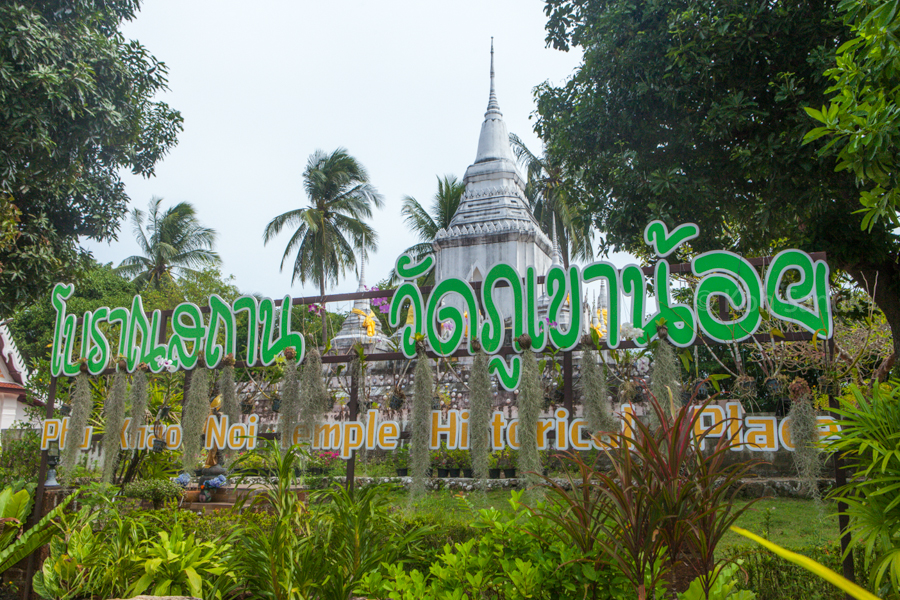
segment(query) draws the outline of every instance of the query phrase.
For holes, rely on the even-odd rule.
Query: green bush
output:
[[[177,500],[181,498],[183,494],[183,490],[180,485],[168,479],[147,479],[145,480],[139,480],[125,485],[123,491],[123,496],[131,498],[136,498],[151,502],[155,508],[159,508],[164,502]]]
[[[509,515],[493,509],[482,509],[468,528],[472,534],[464,541],[444,544],[429,563],[427,570],[408,569],[396,564],[386,565],[384,570],[372,571],[364,577],[357,592],[373,599],[414,600],[430,600],[442,598],[494,598],[501,600],[575,598],[592,597],[608,599],[632,599],[634,595],[631,585],[618,569],[612,566],[595,570],[578,549],[562,541],[548,531],[552,523],[521,509]],[[515,493],[512,502],[517,505],[519,493]]]
[[[23,481],[36,484],[40,463],[40,431],[24,423],[15,423],[6,434],[7,439],[0,453],[0,488],[7,487],[18,481]]]

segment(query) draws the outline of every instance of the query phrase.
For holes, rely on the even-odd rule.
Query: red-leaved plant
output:
[[[614,563],[634,586],[638,600],[645,600],[662,587],[684,590],[692,579],[698,577],[707,598],[718,574],[715,549],[729,528],[750,505],[736,506],[735,500],[740,488],[740,480],[755,463],[726,461],[732,441],[726,433],[717,439],[713,448],[702,452],[701,445],[711,429],[698,427],[703,433],[694,433],[702,411],[688,406],[666,412],[649,393],[649,406],[656,414],[658,425],[653,429],[637,418],[625,432],[601,432],[608,442],[603,452],[612,466],[607,470],[585,463],[575,452],[561,455],[570,490],[547,478],[547,504],[529,508],[533,513],[556,523],[555,533],[564,541],[576,545],[596,570],[604,562]],[[722,423],[727,433],[728,421]]]

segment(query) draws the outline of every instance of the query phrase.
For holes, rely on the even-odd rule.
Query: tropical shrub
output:
[[[122,516],[116,514],[97,530],[93,530],[97,513],[84,510],[70,518],[63,528],[64,535],[53,538],[50,543],[50,554],[33,580],[34,591],[41,597],[49,599],[129,597],[149,590],[153,594],[189,594],[206,600],[224,598],[235,585],[235,578],[225,566],[230,558],[229,543],[196,542],[193,534],[185,536],[181,524],[175,524],[170,531],[160,531],[150,538],[143,520],[130,515]]]
[[[900,382],[893,381],[887,385],[873,387],[867,394],[854,385],[849,388],[853,399],[840,398],[841,431],[836,440],[830,443],[829,449],[839,453],[849,471],[847,484],[833,491],[828,497],[846,502],[852,534],[851,546],[864,548],[867,560],[872,564],[870,585],[884,597],[900,597],[900,432]]]
[[[381,570],[374,570],[364,577],[357,593],[375,599],[410,600],[434,600],[446,598],[495,598],[499,600],[581,598],[632,599],[633,592],[627,579],[612,565],[597,569],[584,562],[581,550],[553,536],[549,531],[555,525],[524,510],[519,503],[523,492],[514,492],[511,501],[516,510],[510,515],[491,508],[478,511],[470,527],[476,537],[446,545],[433,558],[426,572],[415,569],[407,570],[402,565],[388,564]]]
[[[31,514],[33,502],[31,491],[20,486],[4,488],[0,495],[0,574],[1,574],[37,549],[46,544],[55,532],[53,522],[65,509],[75,496],[70,496],[40,520],[35,526],[23,531],[26,519]]]
[[[719,437],[712,452],[704,454],[699,449],[707,435],[695,435],[695,425],[702,412],[683,407],[666,412],[651,394],[650,407],[655,413],[653,428],[637,419],[631,432],[603,432],[611,442],[606,454],[612,466],[607,472],[585,462],[576,454],[569,454],[565,471],[569,489],[548,477],[547,505],[531,508],[535,514],[556,524],[551,533],[583,554],[582,565],[599,571],[604,563],[614,564],[631,583],[638,600],[646,600],[660,586],[686,587],[685,583],[696,578],[706,595],[712,590],[721,571],[716,553],[717,546],[730,527],[751,504],[736,507],[735,500],[740,488],[739,481],[750,467],[750,463],[725,464],[730,442],[726,436]]]

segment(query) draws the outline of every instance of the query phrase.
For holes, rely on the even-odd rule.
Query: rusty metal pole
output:
[[[849,518],[846,512],[849,508],[846,503],[838,500],[838,519],[842,557],[842,566],[843,576],[847,579],[855,582],[855,571],[852,553],[848,553],[847,550],[851,543],[851,536]],[[836,487],[841,487],[847,484],[846,472],[843,466],[843,462],[838,454],[834,452],[833,457],[835,483]],[[832,394],[833,386],[829,385],[828,395],[829,399],[829,408],[833,410],[839,407],[839,403]],[[830,339],[827,345],[828,361],[834,360],[835,352],[835,345],[834,340]],[[847,593],[846,600],[852,600],[851,596]],[[841,420],[841,415],[835,415],[836,419]]]
[[[568,412],[570,423],[574,416],[573,371],[573,359],[571,351],[565,351],[563,355],[564,399],[564,406]]]
[[[356,421],[358,417],[358,404],[359,382],[358,375],[354,369],[351,375],[350,397],[349,406],[349,421]],[[354,488],[355,473],[356,451],[353,450],[351,456],[347,461],[346,467],[345,484],[348,491],[352,492]]]
[[[42,450],[34,506],[33,510],[27,522],[27,527],[31,528],[42,519],[43,503],[48,468],[49,456],[48,450]],[[40,550],[36,550],[28,558],[26,568],[25,580],[23,588],[23,600],[28,600],[31,592],[31,584],[35,567],[35,554]],[[45,406],[45,419],[52,419],[54,415],[54,409],[57,386],[57,377],[51,376],[47,400]]]

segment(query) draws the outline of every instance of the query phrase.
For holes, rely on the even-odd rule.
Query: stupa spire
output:
[[[562,255],[559,244],[558,239],[557,231],[555,213],[552,217],[552,242],[553,246],[552,251],[552,266],[562,266]]]
[[[508,130],[503,120],[496,94],[495,81],[493,37],[491,43],[490,78],[490,87],[488,107],[484,116],[475,164],[493,160],[508,160],[514,164],[515,160],[510,147]]]
[[[490,66],[490,84],[489,101],[487,111],[485,115],[486,119],[490,114],[495,114],[502,118],[502,115],[496,95],[495,84],[494,57],[493,37],[491,37],[491,48],[490,55],[491,53]]]

